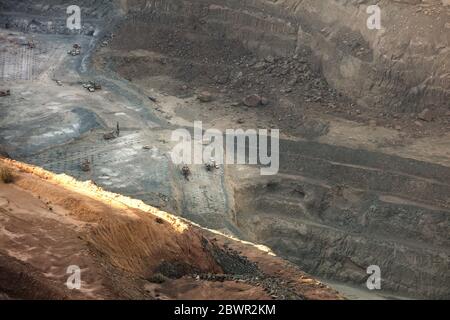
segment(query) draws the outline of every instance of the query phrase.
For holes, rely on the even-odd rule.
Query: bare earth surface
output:
[[[449,35],[450,7],[439,0],[413,1],[378,1],[383,10],[383,30],[367,30],[365,1],[267,0],[138,0],[120,1],[80,0],[85,19],[80,34],[67,32],[64,1],[3,1],[0,5],[0,43],[1,89],[11,89],[11,96],[0,97],[0,154],[82,181],[90,181],[106,190],[129,197],[221,233],[264,246],[308,273],[330,282],[350,297],[377,298],[404,296],[423,298],[449,298],[450,277],[447,271],[450,261],[450,120]],[[84,187],[69,195],[22,172],[14,185],[1,187],[2,220],[6,266],[33,269],[31,281],[48,281],[48,291],[61,298],[67,294],[54,288],[67,278],[64,267],[73,260],[91,273],[86,276],[85,297],[203,297],[205,287],[221,297],[228,291],[260,298],[321,297],[320,285],[306,276],[299,289],[286,291],[270,276],[296,282],[299,277],[289,278],[294,266],[220,236],[193,232],[172,233],[172,221],[163,225],[137,211],[79,197]],[[253,166],[223,166],[210,173],[202,166],[191,166],[191,181],[186,181],[170,158],[172,130],[192,127],[194,121],[202,121],[205,129],[280,129],[280,171],[276,176],[264,177]],[[383,291],[373,295],[365,286],[368,265],[379,265],[383,271]],[[260,266],[261,276],[251,264],[241,263],[234,251],[266,263]],[[253,107],[243,102],[246,97],[259,94],[262,102]],[[101,85],[101,89],[91,93],[82,86],[90,80]],[[66,54],[75,43],[82,45],[79,57]],[[146,281],[156,273],[168,278],[162,284]],[[119,123],[121,130],[116,139],[104,139]],[[224,257],[213,249],[215,244],[231,248]],[[32,196],[29,210],[20,199],[27,194]],[[164,238],[159,249],[154,239]],[[209,240],[205,254],[204,247],[203,236]],[[89,160],[89,171],[81,167]],[[200,99],[207,92],[211,99]]]
[[[16,181],[12,184],[0,184],[0,218],[1,222],[0,239],[1,248],[0,259],[0,292],[10,298],[103,299],[131,298],[156,299],[334,299],[341,298],[337,293],[303,273],[296,267],[270,253],[191,225],[187,222],[132,199],[105,192],[92,184],[78,182],[66,176],[56,176],[46,171],[16,162],[1,160],[1,165],[12,168]],[[72,265],[81,267],[82,290],[69,291],[66,286],[67,268]]]

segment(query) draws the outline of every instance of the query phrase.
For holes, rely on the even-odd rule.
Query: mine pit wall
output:
[[[24,32],[71,35],[94,35],[101,28],[105,28],[114,18],[122,15],[119,4],[115,1],[101,0],[79,0],[75,1],[59,0],[45,0],[47,1],[25,0],[20,1],[14,0],[2,0],[0,3],[0,28],[15,30]],[[69,30],[67,27],[67,8],[71,5],[76,5],[80,7],[81,11],[81,19],[82,26],[81,30]]]
[[[169,29],[178,24],[185,24],[184,32],[192,38],[203,29],[210,39],[237,39],[249,49],[263,56],[272,55],[290,56],[306,52],[331,85],[364,105],[382,110],[412,112],[428,107],[441,106],[449,107],[450,73],[449,30],[446,26],[447,16],[441,13],[440,20],[433,16],[413,15],[417,10],[416,1],[381,1],[383,30],[371,31],[366,28],[366,6],[372,3],[362,1],[304,0],[269,1],[259,0],[115,0],[115,10],[150,30],[156,26]],[[297,194],[291,195],[299,181],[282,180],[270,193],[264,194],[265,185],[244,186],[236,192],[237,217],[239,227],[258,242],[263,242],[307,271],[334,279],[362,284],[367,277],[364,269],[376,259],[383,271],[383,288],[416,296],[449,298],[448,255],[448,210],[428,209],[422,204],[447,208],[448,203],[441,204],[448,194],[445,181],[411,194],[422,205],[408,204],[393,204],[380,198],[380,192],[391,194],[393,190],[383,190],[390,182],[383,177],[378,190],[361,194],[352,190],[344,191],[344,195],[334,194],[333,186],[340,181],[330,181],[335,172],[328,174],[315,161],[304,173],[298,168],[283,168],[290,175],[302,174],[311,178],[324,174],[321,180],[329,183],[329,187],[307,182],[303,183],[304,193],[298,206]],[[0,15],[18,22],[25,31],[31,31],[37,24],[30,21],[37,18],[4,15],[5,11],[15,8],[17,1],[4,0],[0,6]],[[39,18],[45,31],[46,22],[58,19],[53,13],[64,9],[60,1],[46,1],[50,7],[34,7],[32,14],[44,13],[44,18]],[[93,12],[90,18],[95,19],[103,16],[102,12],[110,12],[109,1],[86,0],[82,3]],[[143,42],[129,41],[136,47],[129,50],[146,47],[145,29],[139,29],[140,34],[126,34],[130,38],[143,38]],[[258,201],[258,194],[264,199],[276,201],[281,199],[284,206],[271,207],[267,201]],[[364,177],[353,182],[355,189],[372,187],[356,185],[368,181]],[[431,168],[427,165],[424,173],[418,172],[414,174],[429,177]],[[403,196],[410,194],[410,190],[399,190]],[[64,30],[64,19],[57,24]],[[285,195],[293,201],[286,204]],[[1,7],[5,3],[12,3],[10,7]],[[393,163],[383,158],[383,163]]]
[[[118,37],[127,44],[120,47],[132,50],[150,48],[151,32],[179,31],[197,47],[209,40],[225,39],[237,40],[249,50],[263,57],[269,55],[292,56],[296,54],[308,57],[331,85],[363,106],[377,108],[382,112],[416,112],[428,107],[449,107],[450,89],[450,75],[449,29],[445,25],[445,12],[439,18],[417,14],[416,1],[381,1],[383,30],[373,31],[366,27],[368,2],[352,0],[347,1],[289,0],[284,1],[238,0],[131,0],[122,2],[122,11],[128,13],[128,20]],[[303,270],[332,279],[363,285],[368,276],[365,269],[372,264],[378,264],[383,271],[383,289],[402,295],[417,297],[448,298],[449,277],[445,274],[449,264],[448,249],[448,187],[445,182],[428,185],[421,180],[417,181],[404,174],[376,174],[370,169],[360,174],[347,168],[327,169],[319,162],[306,159],[302,164],[309,163],[308,169],[294,168],[282,168],[289,176],[301,174],[311,179],[318,178],[327,185],[281,179],[276,188],[267,192],[267,184],[252,182],[235,190],[236,220],[238,227],[255,242],[266,244],[279,254],[298,264]],[[433,172],[428,163],[423,172],[417,171],[420,166],[416,166],[412,173],[429,179]],[[342,196],[335,187],[341,183],[352,185]],[[300,200],[294,190],[299,184],[304,188],[305,198]],[[397,203],[396,196],[417,201]],[[285,159],[284,164],[298,163],[299,159]],[[402,163],[395,170],[406,171],[407,163]],[[384,158],[381,163],[396,163],[391,159]],[[355,155],[352,151],[349,162],[354,161]],[[342,150],[332,154],[333,160]],[[449,171],[441,167],[440,173]],[[439,10],[447,10],[441,5]]]
[[[446,271],[450,263],[449,217],[450,209],[450,168],[444,166],[363,150],[356,150],[309,141],[280,141],[280,172],[277,176],[242,179],[235,185],[234,198],[236,217],[235,222],[239,229],[253,242],[266,245],[279,255],[299,265],[302,270],[329,279],[357,285],[364,288],[368,276],[366,272],[368,265],[378,265],[382,271],[382,289],[394,295],[418,298],[450,298],[450,278]],[[237,170],[236,178],[241,174]]]
[[[448,286],[450,280],[446,273],[449,261],[447,253],[448,211],[432,210],[410,204],[390,203],[374,192],[362,192],[349,188],[342,190],[343,194],[335,187],[295,180],[282,180],[269,187],[263,183],[238,188],[235,193],[237,225],[253,242],[265,244],[281,256],[297,264],[301,269],[314,275],[359,286],[363,289],[368,276],[366,270],[369,265],[378,265],[382,272],[382,290],[400,296],[423,297],[440,299],[449,297]],[[300,186],[304,192],[304,197],[294,191]]]
[[[285,56],[292,56],[305,50],[312,53],[312,59],[332,86],[355,100],[363,107],[377,108],[390,112],[418,112],[427,107],[449,107],[450,89],[450,7],[436,1],[436,15],[424,15],[418,8],[418,1],[394,1],[388,0],[375,2],[354,0],[343,1],[333,0],[284,0],[278,1],[252,0],[120,0],[122,11],[131,14],[140,14],[138,20],[149,22],[149,28],[154,22],[169,28],[184,21],[187,30],[197,23],[203,31],[207,28],[210,38],[226,37],[240,40],[246,47],[263,55],[271,54]],[[366,6],[377,3],[381,8],[382,30],[368,30]]]

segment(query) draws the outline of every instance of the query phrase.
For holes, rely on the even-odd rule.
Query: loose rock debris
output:
[[[11,94],[9,89],[5,90],[1,90],[0,93],[0,97],[10,96]]]

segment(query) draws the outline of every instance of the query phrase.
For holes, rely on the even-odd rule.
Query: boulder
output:
[[[419,112],[418,118],[421,120],[428,122],[432,121],[434,119],[434,115],[432,111],[430,109],[426,108],[420,114]]]
[[[207,91],[204,91],[199,94],[198,95],[198,100],[200,100],[202,102],[210,102],[214,99],[213,98],[211,93]]]
[[[261,105],[262,105],[263,100],[259,95],[253,94],[248,96],[243,99],[243,103],[245,106],[252,107],[257,107]]]

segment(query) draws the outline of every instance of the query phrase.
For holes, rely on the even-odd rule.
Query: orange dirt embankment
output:
[[[226,250],[234,250],[256,265],[263,273],[290,285],[290,294],[307,299],[340,299],[337,293],[307,276],[291,264],[255,247],[207,230],[133,199],[105,191],[90,182],[80,182],[65,175],[56,175],[42,169],[11,160],[0,158],[0,166],[7,167],[13,171],[14,181],[11,185],[0,182],[0,274],[9,276],[0,277],[0,298],[97,299],[125,298],[196,299],[271,299],[275,294],[261,284],[246,280],[238,281],[229,277],[222,282],[203,277],[199,278],[195,274],[219,275],[225,273],[218,259],[220,255],[227,257]],[[72,265],[81,267],[82,287],[79,291],[66,289],[67,268]],[[166,277],[162,283],[148,280],[165,268],[182,274],[170,279]],[[45,291],[37,290],[44,283]]]
[[[182,262],[206,272],[218,272],[222,271],[211,256],[206,255],[202,248],[202,235],[186,223],[166,213],[146,205],[140,201],[107,192],[89,182],[80,182],[66,175],[55,175],[40,168],[13,161],[6,161],[9,166],[20,171],[15,174],[15,185],[44,200],[50,207],[58,206],[66,210],[73,219],[86,223],[90,231],[87,235],[85,240],[114,265],[128,271],[140,274],[144,276],[159,265],[162,260]]]

